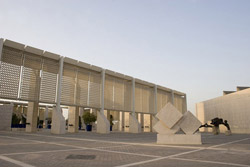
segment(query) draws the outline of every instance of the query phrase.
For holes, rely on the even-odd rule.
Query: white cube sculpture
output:
[[[201,123],[191,112],[187,111],[187,112],[183,114],[178,111],[171,103],[167,103],[160,111],[156,116],[159,120],[154,127],[153,127],[158,134],[157,135],[157,144],[202,144],[201,141],[201,135],[198,133],[196,133],[197,129],[200,127]],[[185,133],[183,134],[175,134],[181,131]]]

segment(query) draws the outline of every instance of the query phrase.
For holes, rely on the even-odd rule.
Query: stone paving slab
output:
[[[133,153],[142,154],[157,156],[167,156],[184,152],[193,150],[195,149],[190,149],[184,148],[186,149],[180,148],[169,148],[159,147],[141,146],[136,146],[130,145],[132,146],[115,147],[108,148],[104,148],[104,150],[108,150],[117,151]]]
[[[88,167],[92,166],[99,167],[105,167],[116,166],[134,162],[137,161],[143,161],[148,160],[154,158],[138,156],[122,154],[114,153],[109,153],[91,150],[84,150],[82,151],[74,151],[54,153],[38,154],[17,155],[13,156],[8,156],[8,157],[17,159],[18,160],[31,165],[38,167]],[[91,160],[77,159],[67,159],[68,156],[73,154],[74,155],[92,155],[96,156],[95,159]]]
[[[167,159],[163,159],[165,160],[161,160],[154,162],[138,165],[132,166],[135,167],[229,167],[229,165],[217,164],[206,163],[202,162],[194,161],[185,161],[179,160]]]
[[[49,144],[42,143],[44,144],[36,144],[26,145],[28,144],[22,145],[24,144],[16,145],[4,145],[0,146],[0,154],[14,153],[23,152],[28,152],[43,151],[58,150],[62,150],[72,148],[70,147],[65,146],[61,146]]]
[[[0,166],[3,167],[21,167],[18,165],[16,165],[12,163],[2,160],[0,160]]]
[[[217,151],[211,150],[204,150],[202,151],[196,152],[196,153],[179,156],[178,158],[192,159],[199,160],[205,160],[218,162],[233,163],[239,164],[248,165],[250,166],[250,152],[239,151],[235,150],[215,150]]]
[[[11,144],[26,143],[30,143],[30,141],[24,141],[20,140],[22,141],[16,139],[6,138],[0,136],[0,145],[10,144],[11,142]]]
[[[0,167],[10,167],[23,166],[17,163],[19,162],[25,165],[32,165],[29,167],[42,167],[46,166],[50,167],[55,166],[61,167],[68,166],[72,167],[89,166],[87,167],[96,166],[124,167],[135,166],[141,166],[145,167],[152,166],[179,166],[177,167],[188,166],[217,167],[231,166],[250,167],[250,135],[244,135],[234,134],[231,136],[226,136],[222,134],[215,136],[209,133],[202,133],[202,140],[204,144],[200,146],[195,145],[191,146],[175,145],[156,145],[156,133],[147,133],[133,134],[129,133],[113,132],[110,134],[102,134],[81,132],[76,134],[52,135],[48,132],[39,131],[38,133],[33,134],[22,132],[4,132],[0,131],[0,157],[3,156],[10,158],[9,161],[0,158]],[[93,159],[68,159],[66,158],[71,155],[73,157],[83,157],[91,155],[96,157]],[[45,143],[37,143],[41,141]],[[30,145],[26,144],[30,141]],[[12,162],[16,160],[16,164]]]

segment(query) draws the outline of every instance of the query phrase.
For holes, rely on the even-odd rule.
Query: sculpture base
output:
[[[226,132],[225,130],[225,135],[229,136],[229,135],[233,134],[231,132],[231,130],[227,130]]]
[[[183,134],[168,134],[170,135],[166,134],[162,135],[161,134],[157,134],[157,144],[175,144],[192,145],[200,145],[202,144],[201,139],[201,134],[195,134],[191,135]]]

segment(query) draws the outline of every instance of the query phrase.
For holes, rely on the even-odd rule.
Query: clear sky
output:
[[[195,114],[195,103],[223,95],[222,90],[235,90],[237,86],[250,86],[250,0],[77,0],[0,0],[0,37],[5,38],[75,59],[151,82],[180,91],[187,93],[188,103],[188,109]]]

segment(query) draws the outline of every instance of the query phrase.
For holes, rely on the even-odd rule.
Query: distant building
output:
[[[205,123],[209,123],[212,119],[216,117],[223,118],[224,120],[228,120],[229,123],[232,131],[232,133],[239,133],[250,134],[250,87],[237,87],[237,91],[223,91],[223,96],[212,99],[198,103],[196,105],[196,114],[198,118],[203,124]],[[222,133],[223,132],[227,129],[224,127],[220,127]],[[211,131],[211,129],[201,129],[201,131]]]

